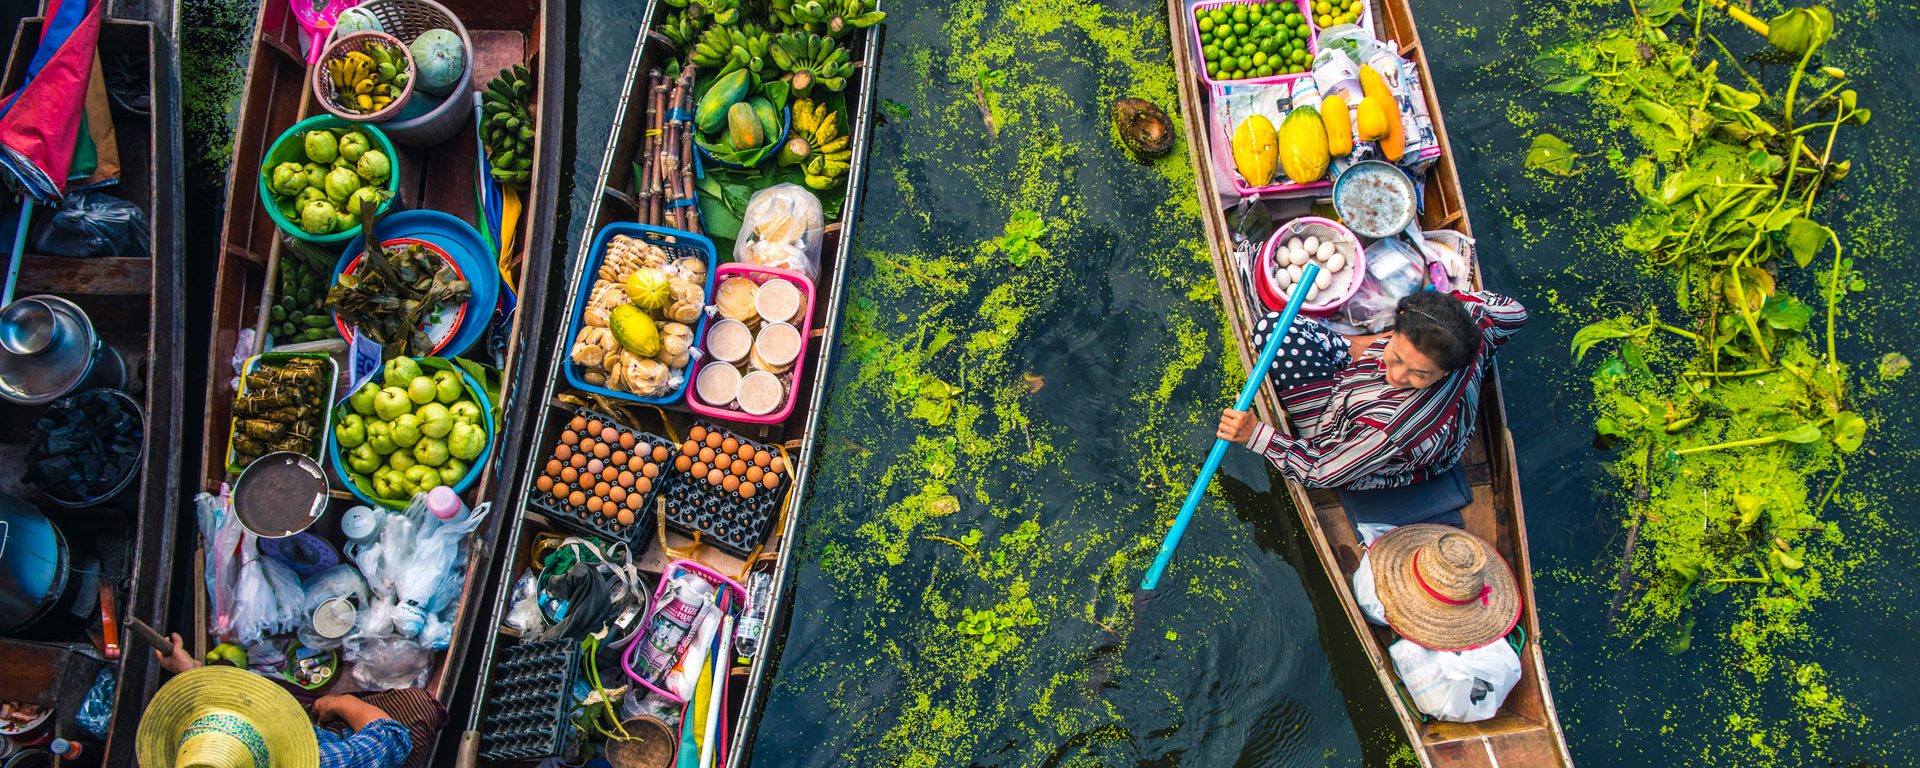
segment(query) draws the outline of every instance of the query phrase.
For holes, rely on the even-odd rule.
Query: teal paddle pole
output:
[[[1234,405],[1234,410],[1241,411],[1249,410],[1295,318],[1320,270],[1319,265],[1309,262],[1291,293],[1287,304],[1273,329]],[[1216,438],[1211,450],[1187,496],[1182,508],[1165,537],[1154,561],[1146,573],[1141,585],[1142,591],[1152,591],[1168,565],[1197,507],[1229,447],[1228,440]]]

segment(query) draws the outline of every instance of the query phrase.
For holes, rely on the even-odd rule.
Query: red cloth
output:
[[[18,173],[34,171],[17,167],[19,159],[31,164],[43,178],[25,181],[45,201],[49,185],[54,200],[64,193],[85,106],[88,82],[92,73],[103,6],[102,0],[51,0],[46,10],[47,23],[40,46],[43,52],[50,43],[58,46],[24,87],[7,97],[5,117],[0,117],[0,143],[10,156],[8,164]],[[60,23],[64,4],[82,3],[86,11],[63,40],[57,38],[66,27]],[[70,19],[75,8],[67,7],[65,17]]]

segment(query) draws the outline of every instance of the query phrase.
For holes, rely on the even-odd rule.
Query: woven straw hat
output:
[[[140,719],[136,735],[137,760],[141,768],[310,768],[318,763],[318,745],[312,722],[292,695],[274,683],[251,672],[227,666],[203,666],[177,676],[161,687]]]
[[[1436,650],[1456,651],[1482,647],[1508,634],[1518,622],[1521,608],[1518,584],[1509,566],[1489,544],[1465,530],[1445,525],[1419,524],[1394,528],[1374,542],[1367,552],[1374,570],[1377,589],[1388,622],[1397,634],[1419,645]]]

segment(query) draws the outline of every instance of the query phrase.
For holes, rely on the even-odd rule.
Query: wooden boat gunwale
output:
[[[493,31],[521,34],[522,60],[535,73],[537,126],[532,180],[525,194],[515,294],[521,299],[512,317],[502,383],[503,399],[493,454],[474,488],[463,495],[473,503],[491,502],[495,511],[467,541],[467,569],[452,643],[430,668],[429,689],[456,720],[474,697],[456,698],[472,635],[489,601],[486,592],[493,584],[491,559],[502,527],[498,511],[511,492],[512,471],[503,471],[507,457],[524,439],[525,404],[517,398],[532,385],[532,363],[542,351],[527,344],[527,334],[545,320],[544,304],[563,170],[560,164],[567,119],[563,88],[569,55],[565,47],[567,0],[524,0],[506,5],[443,0],[476,38]],[[255,15],[229,174],[211,330],[205,437],[195,490],[215,491],[225,478],[224,459],[232,394],[227,385],[233,341],[221,342],[223,330],[237,334],[259,295],[249,287],[266,276],[252,274],[269,258],[234,245],[236,235],[250,236],[262,213],[254,179],[260,159],[275,137],[299,119],[318,113],[304,89],[291,119],[284,119],[288,110],[270,89],[305,82],[306,60],[279,38],[294,23],[283,7],[262,7]],[[454,152],[446,162],[462,163],[457,154],[475,152],[473,129],[464,126],[450,141],[428,148],[401,147],[395,166],[418,173],[439,163],[418,164],[419,155]],[[193,584],[195,653],[205,653],[209,635],[204,613],[206,597],[197,574]],[[427,183],[428,173],[408,185],[473,197],[472,178]],[[497,73],[481,67],[482,42],[474,39],[473,86],[479,89]],[[532,17],[525,27],[487,26],[518,13]],[[336,488],[335,499],[352,498]]]
[[[1469,509],[1468,527],[1497,545],[1521,582],[1523,610],[1522,678],[1495,719],[1471,724],[1428,722],[1408,702],[1386,656],[1385,630],[1368,623],[1353,596],[1349,575],[1360,557],[1350,525],[1334,494],[1287,483],[1289,496],[1345,614],[1423,767],[1572,764],[1546,679],[1517,468],[1497,364],[1483,387],[1478,442],[1485,447],[1486,478],[1473,477],[1476,501]],[[1249,333],[1252,306],[1232,261],[1234,250],[1215,182],[1205,104],[1193,67],[1187,1],[1167,0],[1183,122],[1203,212],[1202,218],[1211,258],[1243,367],[1252,366],[1255,356]],[[1443,152],[1426,185],[1421,220],[1424,229],[1451,228],[1471,237],[1471,229],[1435,86],[1407,0],[1371,0],[1380,38],[1399,42],[1399,54],[1415,63],[1421,76],[1425,99]],[[1281,423],[1282,414],[1269,388],[1262,388],[1255,408],[1268,423]],[[1481,512],[1483,489],[1496,530],[1484,530]],[[1529,708],[1535,720],[1512,713],[1519,708]],[[1476,260],[1474,280],[1477,288],[1482,274]]]

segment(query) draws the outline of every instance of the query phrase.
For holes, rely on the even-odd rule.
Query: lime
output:
[[[1306,58],[1305,52],[1296,48],[1287,55],[1287,59],[1290,63],[1297,64],[1301,64],[1305,62]]]
[[[1231,18],[1234,22],[1239,23],[1245,22],[1249,16],[1245,6],[1236,6],[1230,13]]]
[[[1225,79],[1234,80],[1245,79],[1246,76],[1244,72],[1240,70],[1235,70]]]
[[[1270,54],[1276,53],[1279,49],[1281,43],[1279,39],[1270,38],[1260,43],[1260,49],[1263,53]]]
[[[1268,55],[1263,52],[1256,52],[1253,56],[1252,61],[1256,68],[1262,67],[1268,63]]]
[[[1198,23],[1198,27],[1201,32],[1210,34],[1214,27],[1213,21],[1209,18],[1203,18]]]
[[[1317,14],[1325,15],[1331,11],[1331,6],[1328,0],[1318,0],[1314,4],[1314,9]]]

